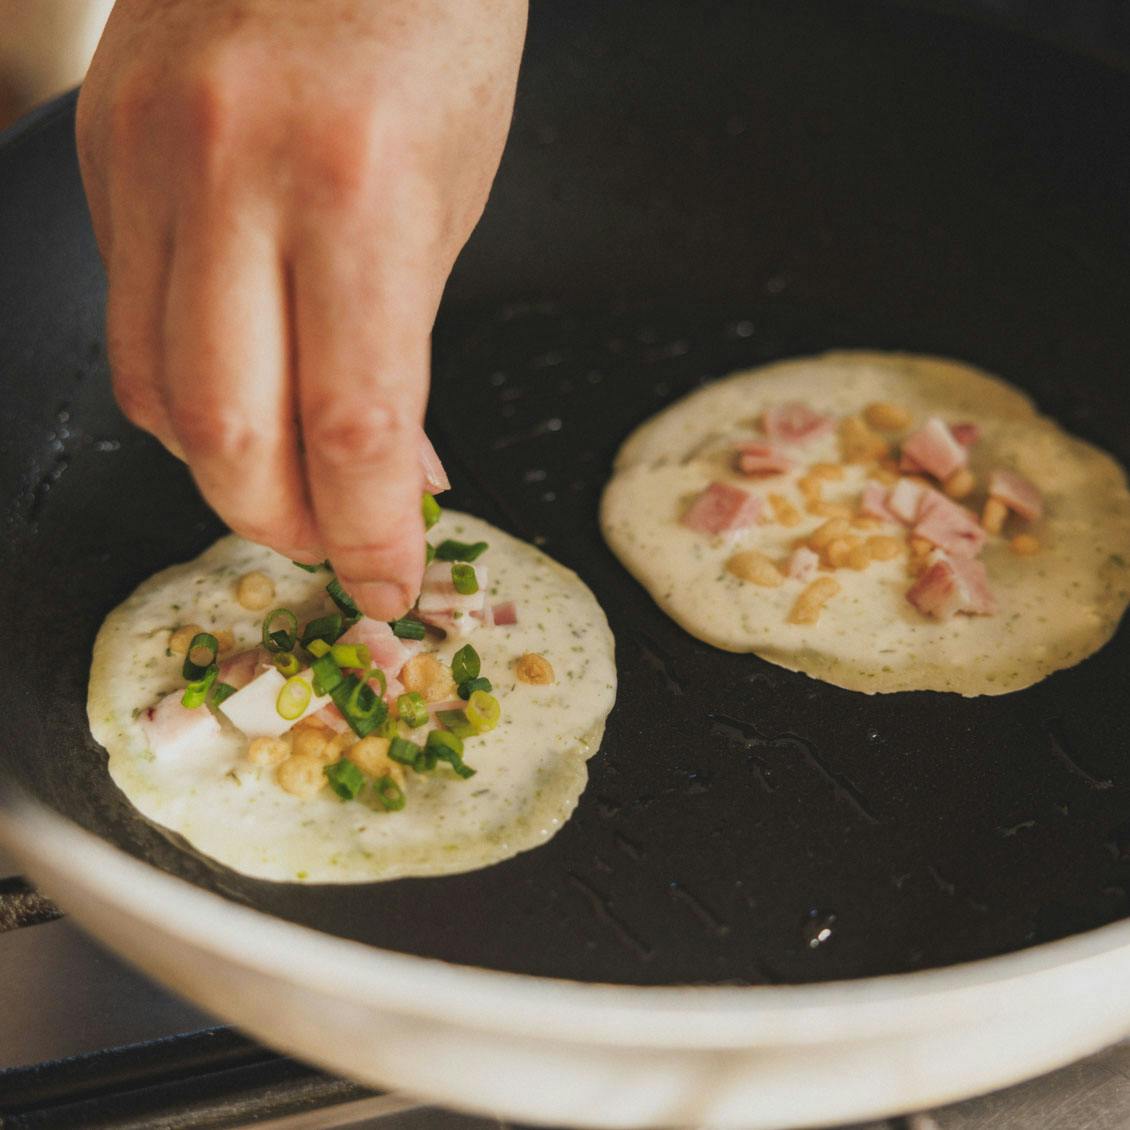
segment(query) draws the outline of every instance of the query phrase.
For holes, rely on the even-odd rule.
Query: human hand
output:
[[[525,0],[318,0],[118,0],[79,98],[77,129],[80,161],[96,234],[109,274],[107,333],[115,394],[126,415],[187,461],[203,495],[234,531],[304,562],[330,557],[339,577],[369,615],[388,620],[404,614],[416,594],[423,568],[421,424],[427,397],[431,329],[448,272],[484,207],[508,130],[525,25]]]

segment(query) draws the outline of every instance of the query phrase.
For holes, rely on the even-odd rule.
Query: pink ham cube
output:
[[[774,442],[797,444],[807,443],[828,433],[836,427],[834,417],[817,413],[802,401],[793,401],[767,409],[762,417],[762,426],[767,437]]]
[[[907,437],[903,444],[902,453],[930,474],[943,481],[968,462],[968,451],[954,436],[950,429],[940,418],[930,417],[922,427]]]
[[[990,615],[996,611],[996,606],[988,585],[987,573],[982,562],[969,559],[951,559],[943,553],[935,552],[926,568],[906,594],[909,602],[923,614],[939,620],[947,619],[960,612],[973,614]]]
[[[746,528],[758,521],[762,511],[762,502],[759,496],[725,483],[713,482],[699,494],[681,519],[684,525],[699,532],[714,535]]]
[[[955,558],[975,558],[982,551],[988,536],[972,512],[936,491],[928,490],[924,493],[920,506],[918,521],[913,530],[914,535],[925,539]]]
[[[819,563],[819,555],[814,551],[806,546],[801,546],[794,549],[787,562],[786,574],[791,579],[802,581],[806,581],[813,576]]]
[[[865,485],[861,496],[860,509],[862,514],[886,521],[893,522],[898,520],[888,507],[887,503],[888,491],[882,484],[874,481],[868,481]]]
[[[182,705],[183,689],[179,689],[165,696],[156,704],[141,712],[138,721],[153,755],[159,760],[177,759],[193,753],[221,734],[221,727],[206,704],[191,709]]]
[[[745,475],[771,475],[786,472],[794,466],[794,462],[773,445],[768,443],[747,443],[738,448],[735,455],[735,468]]]
[[[900,479],[896,485],[887,493],[886,506],[899,521],[906,525],[912,525],[917,519],[922,498],[926,488],[921,484],[908,479]]]
[[[992,472],[989,479],[988,492],[990,496],[998,499],[1022,518],[1032,521],[1039,519],[1043,512],[1043,496],[1038,487],[1028,479],[1014,471],[997,469]]]

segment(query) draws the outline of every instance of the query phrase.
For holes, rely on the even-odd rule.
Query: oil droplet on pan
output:
[[[808,948],[815,950],[831,940],[837,921],[836,913],[822,911],[816,908],[811,908],[806,913],[801,925],[802,936]]]

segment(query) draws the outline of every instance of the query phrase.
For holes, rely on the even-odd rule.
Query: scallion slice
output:
[[[363,786],[365,781],[364,773],[352,762],[344,759],[324,767],[324,773],[331,788],[342,800],[347,801],[355,799]]]
[[[327,592],[335,604],[339,608],[346,623],[352,624],[361,618],[362,614],[353,599],[344,589],[336,576],[326,587]]]
[[[441,508],[432,494],[424,492],[422,496],[422,514],[426,529],[430,529],[438,522],[442,512]]]
[[[288,677],[296,675],[300,669],[300,664],[293,652],[280,652],[274,658],[274,664],[281,674]]]
[[[414,766],[417,756],[421,751],[421,746],[410,740],[397,736],[390,741],[388,756],[393,761],[410,766]]]
[[[182,668],[182,677],[188,680],[195,681],[202,679],[209,666],[215,662],[218,652],[218,639],[213,635],[206,632],[200,632],[193,637],[187,650]]]
[[[474,692],[479,691],[490,692],[493,688],[489,679],[480,676],[466,681],[458,685],[458,696],[464,700],[468,700]]]
[[[400,719],[411,728],[417,728],[427,723],[429,716],[427,705],[422,695],[418,692],[407,692],[398,696],[396,702],[397,712]]]
[[[267,650],[273,652],[288,652],[293,651],[298,641],[298,619],[291,610],[284,608],[275,608],[264,618],[262,626],[262,641]],[[276,627],[275,621],[281,621],[284,627]]]
[[[329,654],[331,646],[323,639],[313,639],[306,645],[306,650],[317,659]]]
[[[205,701],[209,691],[218,676],[218,665],[214,663],[207,667],[200,678],[188,683],[181,700],[183,706],[190,709],[200,707]]]
[[[314,691],[319,696],[331,693],[343,682],[342,671],[329,653],[318,657],[311,666]]]
[[[378,800],[387,811],[399,811],[405,807],[406,799],[404,792],[391,777],[386,775],[374,781],[374,791]]]
[[[433,730],[428,735],[425,745],[425,752],[431,752],[437,760],[447,762],[459,776],[465,779],[473,775],[476,771],[465,765],[462,759],[463,749],[463,741],[451,731]]]
[[[359,680],[356,676],[351,675],[342,680],[330,693],[333,700],[354,732],[360,737],[364,737],[383,724],[388,715],[388,707],[384,700],[376,694],[366,681]]]
[[[457,685],[462,684],[479,676],[481,668],[481,660],[475,648],[470,644],[466,644],[454,654],[451,666],[452,676]]]
[[[438,722],[453,734],[461,738],[474,736],[476,731],[469,721],[465,710],[461,709],[438,711],[436,717]]]
[[[465,711],[468,721],[477,733],[484,733],[494,729],[500,720],[500,705],[497,699],[492,695],[483,690],[475,690],[469,697]]]
[[[302,633],[301,642],[303,646],[310,650],[310,643],[320,639],[331,646],[341,636],[344,630],[341,612],[334,612],[325,616],[317,618],[308,622]]]
[[[435,557],[436,553],[435,548],[430,542],[426,542],[425,547],[425,564],[431,564]]]
[[[473,562],[489,548],[489,544],[485,542],[465,543],[451,539],[446,539],[437,546],[435,552],[436,558],[444,561]]]
[[[369,648],[363,644],[334,644],[330,652],[335,662],[342,668],[353,668],[363,670],[368,668],[371,659]]]
[[[380,725],[376,728],[375,733],[379,736],[391,741],[398,736],[399,732],[397,719],[393,718],[390,713]]]
[[[421,640],[425,639],[425,627],[422,622],[408,617],[405,617],[389,623],[389,625],[395,636],[406,639]]]
[[[297,720],[303,713],[309,705],[312,694],[311,684],[304,678],[294,676],[286,680],[278,695],[276,702],[276,712],[284,719],[288,721]]]
[[[213,686],[211,696],[211,701],[215,706],[220,704],[237,691],[236,687],[230,684],[222,682],[216,682]]]
[[[457,593],[461,595],[473,595],[479,591],[478,578],[472,565],[461,563],[456,563],[451,566],[452,583]]]

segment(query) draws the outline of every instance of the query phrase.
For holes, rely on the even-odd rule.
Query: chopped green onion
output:
[[[463,749],[463,742],[458,736],[448,731],[438,730],[433,730],[428,735],[425,746],[425,752],[431,752],[437,760],[447,762],[458,775],[465,779],[473,775],[475,771],[464,764],[462,759]]]
[[[380,778],[375,782],[374,787],[377,798],[387,811],[399,811],[405,807],[406,799],[403,790],[393,781],[391,777],[386,775]]]
[[[354,732],[360,737],[364,737],[383,724],[388,715],[388,708],[384,700],[375,693],[366,681],[359,680],[356,676],[351,675],[342,680],[330,693],[333,700]]]
[[[209,690],[217,678],[219,667],[214,663],[207,667],[202,676],[198,679],[188,683],[181,700],[183,706],[192,709],[200,706],[205,702]]]
[[[342,668],[354,668],[364,670],[368,668],[371,659],[369,649],[365,644],[334,644],[331,649],[331,654],[335,662]]]
[[[389,714],[381,724],[377,727],[376,732],[377,736],[384,738],[390,742],[398,736],[399,732],[397,720]]]
[[[442,512],[440,507],[432,494],[424,492],[422,498],[422,513],[426,529],[430,529],[438,522]]]
[[[398,717],[411,728],[417,728],[427,723],[429,716],[428,708],[420,692],[407,692],[398,696],[396,703]]]
[[[298,621],[294,613],[287,608],[278,608],[273,610],[264,618],[262,628],[262,643],[270,652],[286,652],[293,651],[298,641]],[[273,630],[272,626],[276,620],[281,619],[287,627],[283,630]]]
[[[465,712],[469,722],[477,733],[483,733],[492,730],[497,726],[500,719],[500,704],[494,696],[482,690],[477,689],[470,695]]]
[[[485,542],[465,543],[451,539],[446,539],[436,547],[435,554],[437,559],[445,561],[473,562],[489,548],[489,544]]]
[[[460,698],[468,700],[474,692],[479,691],[490,692],[493,688],[490,680],[484,677],[477,677],[466,681],[458,685],[458,693]]]
[[[344,759],[324,767],[324,773],[331,788],[341,799],[346,801],[355,799],[363,786],[365,781],[364,773],[352,762]]]
[[[205,632],[200,632],[194,636],[187,650],[182,668],[182,677],[193,681],[202,679],[209,666],[215,662],[219,648],[217,638],[212,634]],[[194,655],[198,650],[206,653],[206,659],[203,655],[194,659]]]
[[[396,762],[410,766],[414,766],[416,759],[422,748],[416,743],[398,736],[391,740],[387,753],[389,758]]]
[[[405,617],[389,623],[395,636],[406,639],[421,640],[425,638],[425,627],[423,623],[411,618]]]
[[[328,560],[325,560],[318,564],[311,565],[292,560],[292,565],[309,573],[314,573],[322,569],[329,570],[332,568]]]
[[[325,616],[317,618],[308,622],[302,633],[301,642],[303,646],[310,650],[310,644],[316,640],[321,640],[332,645],[342,634],[344,630],[341,612],[334,612]]]
[[[380,687],[380,694],[382,698],[387,694],[388,687],[386,677],[382,669],[376,667],[372,667],[366,672],[364,677],[366,681],[375,678],[379,681]]]
[[[288,679],[280,691],[276,701],[276,709],[279,716],[288,721],[298,720],[310,703],[312,692],[310,683],[301,677],[295,676]]]
[[[425,747],[421,748],[416,757],[413,766],[414,771],[418,773],[430,772],[434,770],[438,760],[435,747]]]
[[[479,591],[478,578],[472,565],[458,563],[451,566],[452,583],[457,593],[461,595],[473,595]]]
[[[473,737],[477,732],[471,724],[466,713],[463,709],[438,711],[436,717],[438,722],[453,734],[459,737]]]
[[[317,658],[312,666],[314,692],[320,696],[330,693],[343,682],[343,677],[340,669],[331,655],[327,654]]]
[[[306,646],[306,650],[317,658],[325,657],[330,651],[330,645],[323,639],[320,638],[311,640]]]
[[[220,704],[237,691],[237,688],[230,684],[222,682],[216,682],[212,687],[211,701],[215,706]]]
[[[425,548],[425,561],[426,565],[432,563],[436,555],[435,547],[430,543],[426,541]]]
[[[335,604],[341,611],[344,620],[351,625],[361,618],[362,614],[353,599],[344,589],[339,580],[335,577],[326,587],[327,592]]]
[[[475,648],[470,644],[466,644],[455,653],[451,666],[452,676],[457,685],[478,677],[481,669],[481,660]]]
[[[300,665],[296,656],[291,652],[281,652],[274,657],[274,666],[285,676],[289,677],[297,674],[300,669]]]

